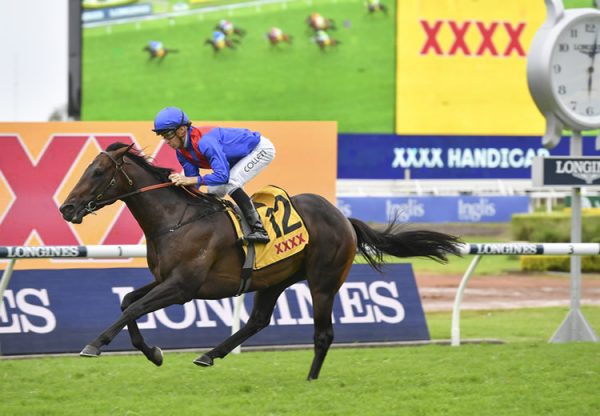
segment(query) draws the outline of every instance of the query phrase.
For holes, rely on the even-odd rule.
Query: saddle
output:
[[[242,282],[237,295],[246,292],[249,287],[252,271],[260,270],[301,252],[309,242],[309,235],[302,218],[295,208],[287,192],[281,188],[273,185],[268,185],[251,196],[256,208],[271,242],[255,244],[253,243],[241,244],[245,258],[242,268]],[[244,242],[243,235],[251,229],[238,207],[234,206],[226,210],[240,242]]]

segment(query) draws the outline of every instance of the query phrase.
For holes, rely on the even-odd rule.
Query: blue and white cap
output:
[[[188,124],[189,120],[188,116],[181,109],[174,107],[167,107],[159,111],[154,120],[154,127],[153,131],[157,133],[166,130],[175,129],[182,125]]]

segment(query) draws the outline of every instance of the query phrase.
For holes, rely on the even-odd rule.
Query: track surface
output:
[[[568,306],[570,302],[571,281],[568,274],[557,274],[555,275],[541,275],[533,277],[529,275],[472,276],[467,286],[460,310],[505,309],[531,307],[562,306]],[[456,292],[463,276],[438,276],[419,273],[416,277],[424,309],[427,312],[452,310]],[[581,283],[582,288],[581,305],[600,305],[600,275],[589,276],[583,275]]]

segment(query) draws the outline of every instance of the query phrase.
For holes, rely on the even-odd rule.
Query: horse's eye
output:
[[[95,169],[93,172],[93,177],[98,177],[102,176],[103,172],[101,169]]]

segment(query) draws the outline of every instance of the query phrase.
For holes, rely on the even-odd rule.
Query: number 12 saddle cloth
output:
[[[268,185],[252,195],[252,199],[260,216],[265,229],[270,237],[270,242],[265,244],[255,243],[254,248],[256,252],[253,266],[253,270],[259,270],[289,257],[302,251],[309,241],[309,236],[303,220],[293,205],[288,194],[282,189],[272,185]],[[227,210],[238,237],[242,240],[243,234],[240,219],[232,210]],[[243,246],[245,255],[248,255],[248,245]]]

